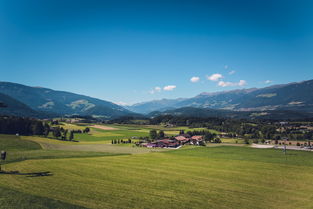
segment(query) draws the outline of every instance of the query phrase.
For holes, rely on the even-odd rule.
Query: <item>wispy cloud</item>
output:
[[[224,68],[225,69],[227,70],[229,67],[228,65],[225,65]]]
[[[152,94],[156,93],[161,92],[162,88],[161,90],[161,87],[157,87],[159,86],[155,87],[151,90],[150,89],[149,93]]]
[[[193,77],[189,80],[194,83],[198,82],[199,80],[200,82],[200,78],[198,77],[194,77],[196,76]]]
[[[234,70],[232,70],[227,73],[230,75],[232,75],[236,73],[236,71]]]
[[[162,88],[158,86],[153,88],[153,89],[149,91],[149,94],[153,94],[162,92],[162,90],[167,91],[171,91],[175,89],[177,87],[174,85],[167,85],[169,86],[165,86]]]
[[[162,89],[165,91],[171,91],[175,89],[176,87],[176,85],[170,85],[166,86]]]
[[[269,80],[265,80],[264,82],[265,84],[269,84],[273,82],[274,81]]]
[[[157,92],[161,92],[161,88],[157,86],[157,87],[154,88],[154,91]]]
[[[211,81],[218,81],[223,78],[222,74],[216,73],[214,74],[210,75],[212,76],[207,76],[207,79]]]
[[[220,81],[218,82],[218,86],[224,87],[237,86],[244,86],[248,83],[244,80],[240,80],[239,82],[230,82]]]

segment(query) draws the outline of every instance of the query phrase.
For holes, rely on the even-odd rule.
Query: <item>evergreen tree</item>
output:
[[[165,136],[165,134],[163,130],[160,130],[159,133],[159,138],[164,138]]]
[[[68,130],[66,130],[68,129],[64,130],[62,138],[64,139],[62,140],[67,140],[67,136]]]
[[[44,136],[47,137],[48,137],[50,131],[50,127],[46,122],[44,125]]]
[[[61,137],[61,132],[59,127],[55,127],[53,130],[53,135],[56,139],[57,138]]]
[[[44,135],[44,127],[41,121],[35,121],[32,126],[32,131],[34,135]]]
[[[83,132],[85,133],[89,133],[90,131],[89,127],[86,127]]]
[[[72,141],[74,138],[74,133],[75,132],[71,131],[70,132],[69,140]]]
[[[155,130],[150,130],[150,138],[152,139],[156,139],[158,135],[157,136],[157,131]]]

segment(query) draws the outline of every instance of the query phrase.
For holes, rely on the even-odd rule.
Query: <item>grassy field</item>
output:
[[[184,130],[185,132],[197,130],[208,130],[214,133],[220,133],[216,131],[203,128],[199,128],[177,127],[165,127],[158,125],[141,125],[129,124],[125,125],[113,124],[107,124],[101,125],[109,128],[113,128],[115,130],[104,130],[99,128],[93,127],[93,124],[71,124],[62,122],[59,126],[65,129],[72,130],[83,130],[87,127],[90,127],[90,133],[75,134],[74,139],[81,142],[87,142],[105,143],[110,144],[112,140],[124,140],[129,139],[134,137],[136,138],[149,136],[149,132],[153,129],[158,130],[163,130],[167,136],[174,136],[178,135],[180,130]],[[50,135],[51,139],[52,137],[51,133]]]
[[[49,172],[50,176],[31,177],[24,175],[0,174],[0,208],[77,208],[81,207],[92,208],[250,208],[313,208],[313,164],[311,152],[289,151],[286,156],[280,150],[268,149],[255,149],[247,147],[220,146],[216,147],[197,147],[189,146],[183,149],[164,152],[160,152],[126,155],[92,152],[42,150],[37,144],[26,145],[27,149],[23,148],[29,139],[14,138],[14,147],[9,153],[22,149],[20,155],[31,153],[27,159],[13,160],[5,166],[6,171],[18,171],[22,174]],[[6,137],[7,140],[0,140],[2,148],[12,147],[11,138]]]
[[[127,125],[116,125],[118,124],[111,125],[106,124],[102,126],[114,128],[116,130],[104,130],[83,124],[83,125],[62,123],[62,127],[66,129],[73,130],[73,129],[78,130],[78,129],[82,130],[87,127],[91,128],[89,133],[75,134],[75,140],[82,142],[96,142],[111,143],[111,140],[119,140],[124,139],[122,140],[128,139],[134,137],[136,138],[141,137],[145,137],[149,136],[149,132],[153,129],[158,130],[163,130],[167,136],[173,136],[178,135],[180,130],[184,130],[185,132],[197,130],[207,130],[209,129],[201,128],[175,127],[165,127],[158,125],[135,125],[131,124]],[[220,133],[214,130],[209,130],[213,133]]]
[[[20,136],[4,135],[0,135],[0,150],[4,150],[7,151],[7,157],[6,161],[1,164],[4,164],[21,161],[35,159],[47,159],[70,158],[76,158],[91,157],[95,157],[121,154],[123,153],[118,153],[118,148],[114,153],[114,149],[112,152],[105,152],[101,150],[97,151],[90,149],[83,149],[79,150],[72,149],[65,152],[60,150],[54,149],[43,149],[41,144],[36,142],[36,140],[43,141],[48,139],[37,137],[28,137]],[[47,143],[48,145],[50,141],[54,143],[49,145],[55,145],[66,146],[72,142],[65,142],[63,145],[62,141],[53,140],[49,140]]]

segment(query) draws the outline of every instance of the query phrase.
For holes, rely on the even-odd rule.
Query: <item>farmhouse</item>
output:
[[[181,146],[181,142],[178,141],[174,139],[175,140],[168,139],[170,138],[164,138],[166,139],[157,140],[157,141],[146,144],[144,146],[151,148],[157,148],[155,147],[164,148],[177,148]]]
[[[190,141],[190,140],[189,136],[188,138],[182,135],[178,135],[180,136],[176,136],[175,139],[183,144],[184,144]]]
[[[199,135],[194,135],[196,136],[192,136],[190,140],[190,144],[197,145],[199,145],[199,142],[203,140],[203,136]]]

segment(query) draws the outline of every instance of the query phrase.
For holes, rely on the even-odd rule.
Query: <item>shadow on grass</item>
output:
[[[52,173],[48,171],[44,172],[40,172],[26,173],[22,173],[18,171],[0,171],[0,176],[1,174],[12,175],[25,175],[27,177],[37,177],[50,176],[54,175]]]

